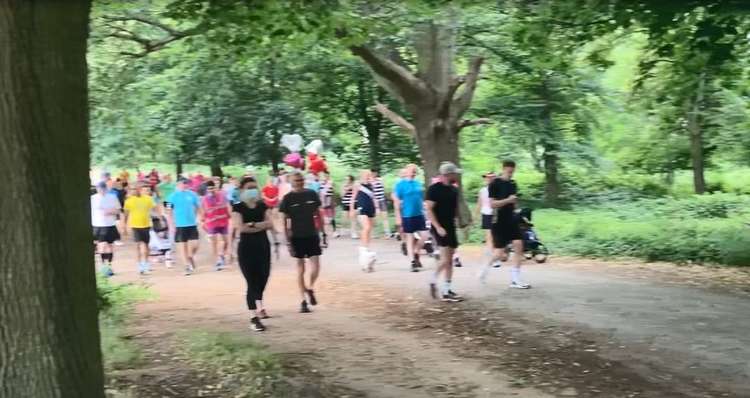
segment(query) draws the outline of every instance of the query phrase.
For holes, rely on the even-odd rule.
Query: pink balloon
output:
[[[302,157],[299,153],[295,152],[285,155],[285,156],[283,160],[285,164],[291,167],[297,168],[300,169],[304,168],[304,161]]]

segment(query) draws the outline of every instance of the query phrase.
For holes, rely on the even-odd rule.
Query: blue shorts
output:
[[[402,228],[404,233],[412,233],[420,231],[427,231],[425,217],[421,215],[420,216],[406,217],[402,217]]]

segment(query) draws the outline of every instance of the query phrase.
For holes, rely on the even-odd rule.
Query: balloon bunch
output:
[[[286,165],[297,169],[304,170],[306,165],[305,160],[299,152],[302,148],[303,140],[301,136],[297,134],[284,134],[281,139],[281,144],[291,152],[284,156],[283,160]],[[305,148],[307,154],[308,170],[312,173],[316,175],[322,172],[327,172],[327,164],[320,154],[323,149],[323,144],[321,140],[317,139],[310,142]]]

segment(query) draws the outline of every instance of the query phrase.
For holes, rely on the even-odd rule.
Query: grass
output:
[[[188,359],[191,365],[200,370],[207,370],[223,377],[221,383],[224,388],[231,389],[234,397],[249,398],[271,396],[282,396],[288,391],[289,387],[283,379],[281,362],[277,357],[267,351],[249,337],[243,335],[223,332],[195,331],[181,333],[178,338],[182,341],[183,353]]]
[[[132,313],[132,307],[137,302],[154,298],[153,293],[144,287],[131,284],[115,284],[107,279],[100,277],[97,280],[97,287],[100,313],[99,318],[99,323],[102,353],[106,370],[120,369],[130,367],[138,363],[141,357],[140,351],[137,345],[129,339],[125,329],[127,320]]]

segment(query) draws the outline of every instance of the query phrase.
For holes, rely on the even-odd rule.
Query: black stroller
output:
[[[549,255],[549,251],[543,243],[539,239],[533,228],[532,217],[532,209],[528,208],[523,208],[517,212],[517,216],[519,219],[519,225],[523,236],[524,256],[527,259],[532,259],[538,263],[545,263]]]

